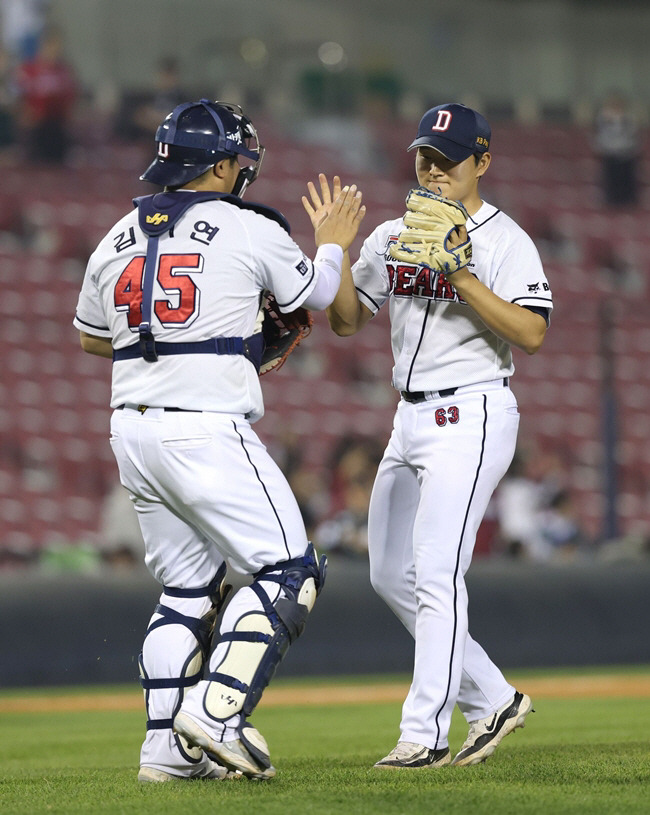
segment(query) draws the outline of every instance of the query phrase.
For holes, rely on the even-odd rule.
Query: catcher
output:
[[[146,565],[163,590],[146,632],[139,662],[147,714],[146,737],[141,750],[139,780],[147,783],[200,778],[219,780],[232,773],[265,780],[276,774],[264,739],[248,720],[290,644],[300,635],[325,579],[325,558],[316,556],[289,485],[251,427],[264,413],[258,373],[278,366],[310,327],[309,309],[325,309],[338,291],[343,255],[356,235],[365,211],[355,187],[343,190],[316,229],[317,254],[313,263],[290,238],[287,221],[272,208],[242,201],[243,192],[257,177],[264,152],[252,123],[237,106],[204,99],[175,107],[156,131],[157,156],[141,178],[165,188],[163,192],[138,198],[135,209],[110,229],[89,260],[74,320],[85,352],[112,358],[111,441],[122,482],[135,506],[144,538]],[[226,567],[253,579],[230,600],[216,634],[216,618],[227,596]]]
[[[369,508],[368,539],[371,583],[415,639],[414,677],[403,708],[398,744],[374,765],[381,769],[412,769],[479,764],[494,752],[503,737],[522,724],[532,709],[531,698],[514,688],[468,631],[468,602],[464,576],[470,564],[476,535],[492,493],[509,466],[515,448],[519,419],[516,399],[509,385],[514,370],[512,345],[532,355],[543,345],[553,298],[538,253],[530,237],[507,215],[481,198],[479,185],[490,164],[491,127],[480,113],[455,102],[434,107],[423,115],[413,142],[418,187],[408,194],[406,215],[379,225],[364,243],[352,271],[346,259],[340,290],[327,312],[332,329],[341,336],[359,332],[383,305],[389,303],[394,364],[393,383],[400,395],[393,431],[376,476]],[[320,176],[320,192],[312,183],[303,202],[315,226],[333,204],[328,179]],[[470,725],[466,741],[452,759],[448,737],[451,714],[457,703]],[[334,178],[335,199],[341,184]]]

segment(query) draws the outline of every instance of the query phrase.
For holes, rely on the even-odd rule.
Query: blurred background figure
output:
[[[4,48],[0,47],[0,163],[9,157],[16,140],[15,123],[15,92],[12,74],[10,53]]]
[[[595,119],[594,136],[595,149],[601,161],[601,182],[605,203],[610,206],[635,206],[638,201],[639,181],[638,177],[641,154],[641,136],[640,127],[637,117],[625,95],[618,91],[612,91],[606,98],[598,111]]]
[[[355,478],[347,483],[344,488],[344,507],[331,517],[324,520],[316,529],[315,538],[318,544],[318,549],[329,554],[366,558],[368,557],[368,509],[372,484],[365,480]]]
[[[144,544],[136,512],[127,492],[117,479],[106,496],[101,509],[99,525],[97,549],[104,563],[113,567],[138,568],[142,565],[145,551]]]
[[[42,36],[46,23],[51,0],[0,0],[0,21],[3,44],[9,54],[19,63],[34,59],[38,52]]]
[[[122,116],[124,127],[120,126],[119,130],[122,134],[126,133],[134,140],[139,141],[144,140],[151,141],[152,133],[155,133],[160,122],[177,106],[191,96],[183,85],[179,63],[176,57],[168,55],[161,58],[157,65],[150,90],[134,99],[125,98]]]
[[[326,552],[347,556],[368,558],[368,511],[373,482],[383,450],[381,444],[377,440],[346,434],[335,448],[328,467],[330,474],[330,509],[327,515],[316,528],[314,537],[317,548]]]
[[[494,500],[501,551],[508,557],[527,559],[533,561],[570,560],[577,556],[588,541],[578,521],[571,493],[567,485],[567,474],[558,456],[552,453],[518,448],[510,468],[495,493]]]
[[[37,163],[61,164],[65,162],[72,144],[71,127],[74,110],[79,94],[79,90],[75,73],[65,57],[63,38],[59,31],[53,28],[44,33],[36,54],[32,59],[28,59],[18,66],[16,73],[16,86],[18,97],[18,123],[24,140],[27,160]]]

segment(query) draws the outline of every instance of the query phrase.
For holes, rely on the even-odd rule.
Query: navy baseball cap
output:
[[[491,137],[491,130],[486,119],[482,115],[470,108],[458,103],[448,103],[432,108],[425,113],[418,126],[417,136],[408,149],[425,146],[432,147],[454,162],[461,162],[478,152],[483,153],[488,151]]]

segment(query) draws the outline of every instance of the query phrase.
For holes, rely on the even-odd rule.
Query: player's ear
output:
[[[491,154],[488,152],[484,152],[486,153],[481,154],[478,160],[476,167],[476,175],[477,179],[484,175],[488,168],[490,164],[491,160]]]
[[[227,165],[229,165],[229,159],[223,159],[215,164],[212,168],[212,172],[215,177],[222,179],[226,176],[227,169]]]

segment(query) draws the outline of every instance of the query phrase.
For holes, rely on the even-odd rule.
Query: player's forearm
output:
[[[111,340],[93,335],[80,331],[80,340],[82,349],[88,353],[99,356],[112,359],[113,350]]]
[[[541,346],[546,332],[546,323],[543,317],[527,309],[504,300],[489,289],[470,273],[465,268],[449,276],[450,281],[458,293],[478,315],[488,328],[501,339],[531,355],[537,352]]]
[[[350,336],[358,332],[366,323],[372,315],[360,302],[352,277],[349,256],[345,251],[343,261],[341,282],[338,292],[331,305],[327,308],[326,312],[330,326],[335,333],[340,336]]]
[[[331,304],[340,286],[342,262],[344,253],[341,247],[335,244],[324,244],[318,248],[314,262],[316,274],[316,282],[312,291],[302,304],[306,308],[313,310],[323,310]]]

